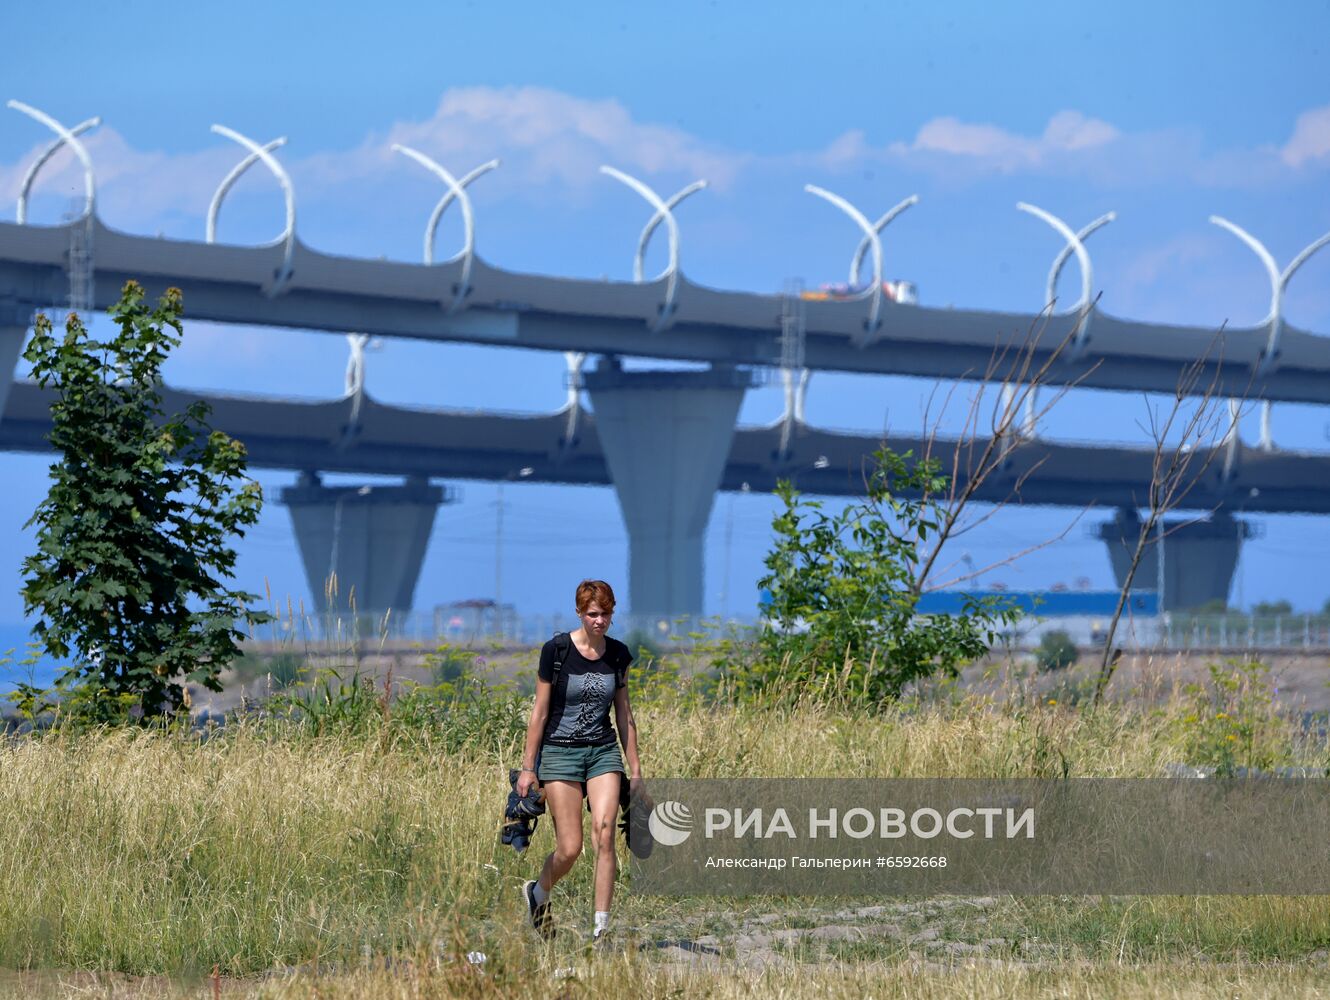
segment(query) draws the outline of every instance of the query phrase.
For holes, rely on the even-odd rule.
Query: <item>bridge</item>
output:
[[[183,291],[191,318],[213,322],[475,344],[554,351],[658,358],[723,365],[777,366],[782,357],[781,296],[714,290],[688,281],[681,273],[643,282],[593,281],[506,272],[477,259],[425,264],[323,255],[295,240],[290,246],[240,247],[136,236],[118,232],[94,220],[49,227],[0,223],[0,329],[10,352],[33,310],[66,302],[69,286],[68,260],[75,230],[89,227],[97,261],[90,308],[102,310],[114,304],[126,279],[137,279],[154,295],[173,285]],[[1206,358],[1199,383],[1227,396],[1273,401],[1330,404],[1330,340],[1273,320],[1252,328],[1215,329],[1129,321],[1104,313],[1092,302],[1065,312],[1004,313],[907,305],[883,299],[875,315],[864,300],[803,301],[805,333],[802,369],[917,376],[935,379],[982,380],[991,368],[995,351],[1029,347],[1035,368],[1054,360],[1043,381],[1099,389],[1173,393],[1185,368]]]
[[[299,484],[284,491],[313,590],[335,569],[375,606],[409,607],[438,506],[452,501],[450,492],[428,485],[431,479],[501,481],[614,486],[595,415],[576,402],[555,413],[534,416],[430,410],[386,405],[368,397],[306,402],[166,390],[163,399],[168,412],[180,412],[196,401],[209,405],[211,425],[245,442],[252,466],[301,472]],[[879,446],[922,454],[926,448],[947,468],[959,467],[964,486],[966,460],[955,461],[956,449],[974,442],[903,435],[876,436],[821,430],[799,423],[789,436],[779,422],[766,427],[736,427],[716,487],[722,491],[771,491],[785,477],[807,494],[854,497],[863,493],[863,458]],[[979,502],[1135,509],[1151,476],[1153,449],[1065,443],[1019,437],[1008,445],[1000,474],[982,480],[974,497]],[[1226,442],[1189,494],[1188,506],[1203,510],[1239,506],[1246,513],[1330,513],[1330,455],[1265,450]],[[1165,566],[1170,575],[1166,590],[1182,608],[1225,596],[1246,527],[1223,516],[1187,527],[1169,539],[1169,550],[1189,553]],[[655,561],[642,566],[644,524],[631,534],[634,559],[644,578],[632,580],[635,595],[672,585],[668,600],[700,609],[704,521],[675,529],[665,540],[672,549],[647,558],[676,560],[675,576]],[[28,382],[14,383],[0,425],[0,451],[49,453],[51,393]],[[319,472],[402,476],[403,487],[323,487]],[[1112,558],[1122,559],[1120,541],[1137,537],[1128,514],[1104,527]],[[1141,578],[1155,585],[1154,562],[1148,562]],[[333,517],[340,507],[339,541],[334,545]],[[347,442],[346,428],[357,425],[355,441]]]
[[[220,125],[212,129],[248,152],[216,190],[203,242],[137,236],[110,229],[96,216],[93,166],[78,137],[94,120],[69,128],[29,106],[9,103],[56,134],[23,182],[17,223],[0,223],[0,365],[12,370],[34,311],[67,303],[83,310],[108,308],[131,277],[156,293],[171,285],[183,290],[191,318],[348,335],[352,351],[345,399],[312,404],[238,397],[212,397],[216,425],[246,442],[255,465],[298,470],[302,480],[284,492],[315,598],[330,568],[357,586],[364,607],[409,607],[436,508],[450,498],[430,477],[613,484],[630,538],[630,605],[635,614],[698,614],[702,609],[702,539],[717,489],[769,489],[784,475],[810,493],[849,494],[861,487],[862,459],[881,439],[817,430],[803,421],[803,397],[813,371],[863,372],[961,380],[992,379],[995,358],[1022,354],[1042,384],[1174,393],[1195,364],[1201,368],[1192,388],[1262,402],[1262,438],[1255,449],[1238,441],[1235,422],[1187,506],[1221,513],[1168,539],[1172,606],[1225,596],[1246,526],[1223,510],[1325,512],[1327,456],[1287,454],[1274,449],[1269,417],[1271,401],[1330,403],[1330,341],[1285,322],[1281,298],[1291,276],[1330,236],[1312,243],[1281,273],[1258,240],[1226,219],[1212,218],[1256,251],[1271,278],[1271,314],[1257,327],[1221,330],[1127,321],[1098,309],[1086,239],[1113,218],[1100,218],[1077,232],[1036,205],[1017,206],[1050,226],[1060,238],[1041,308],[1026,314],[933,308],[893,301],[882,273],[882,231],[917,199],[907,199],[874,222],[835,193],[810,185],[808,191],[846,214],[861,229],[844,295],[763,295],[706,288],[683,277],[675,206],[706,185],[700,181],[665,200],[641,181],[606,166],[604,172],[642,196],[652,210],[637,247],[633,282],[589,281],[504,271],[475,254],[474,215],[466,187],[498,163],[486,164],[460,179],[417,150],[398,149],[442,180],[446,190],[426,225],[422,263],[322,255],[296,235],[294,191],[274,152],[284,139],[262,145]],[[378,404],[364,390],[364,346],[371,335],[565,352],[569,367],[569,403],[555,415],[527,417],[414,410]],[[1022,503],[1116,506],[1121,512],[1103,535],[1119,554],[1150,479],[1150,451],[1044,442],[1031,419],[1005,442],[1006,464],[979,499],[1004,500],[1018,482]],[[217,212],[235,179],[258,162],[274,174],[286,198],[286,229],[271,246],[241,247],[214,243]],[[86,193],[83,215],[59,227],[27,224],[26,199],[40,167],[66,145],[83,163]],[[47,399],[34,386],[0,382],[0,449],[45,449]],[[781,367],[787,411],[772,428],[735,428],[736,417],[755,368]],[[449,260],[434,261],[434,235],[443,212],[455,202],[464,216],[464,246]],[[317,473],[331,471],[403,475],[404,486],[326,488]],[[701,371],[624,371],[616,360],[624,355],[706,363]],[[1081,296],[1068,310],[1054,308],[1058,275],[1073,256],[1081,270]],[[656,279],[642,274],[647,242],[663,226],[669,240],[669,265]],[[886,443],[917,451],[923,442],[905,437]],[[582,372],[588,354],[603,358],[597,369]],[[580,404],[585,389],[596,418]]]

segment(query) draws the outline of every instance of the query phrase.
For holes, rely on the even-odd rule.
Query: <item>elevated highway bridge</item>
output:
[[[345,438],[356,403],[352,398],[316,402],[168,390],[163,395],[168,412],[180,412],[197,400],[210,406],[210,424],[245,443],[251,467],[315,474],[325,472],[413,478],[613,486],[594,413],[585,410],[526,415],[393,406],[365,397],[355,438]],[[978,502],[1075,507],[1143,507],[1143,488],[1150,482],[1153,449],[1017,438],[1008,447],[1001,472],[982,483],[975,497]],[[717,488],[727,492],[772,492],[780,479],[788,479],[805,494],[846,497],[863,495],[863,459],[880,446],[920,454],[929,443],[920,436],[894,434],[883,436],[821,430],[801,424],[793,431],[787,451],[781,456],[782,427],[777,425],[736,427]],[[1238,443],[1227,476],[1224,444],[1188,496],[1187,509],[1241,508],[1244,513],[1330,514],[1330,454],[1269,451]],[[0,423],[0,451],[49,454],[51,392],[28,382],[16,382]],[[957,440],[938,436],[931,449],[946,470],[952,468]],[[565,437],[570,424],[578,428],[574,442]]]
[[[1215,329],[1126,320],[1099,310],[1086,238],[1113,218],[1111,212],[1078,231],[1033,205],[1016,206],[1053,227],[1060,239],[1041,309],[1024,314],[899,304],[885,293],[881,231],[917,199],[909,197],[873,222],[838,195],[811,184],[804,189],[845,213],[862,231],[844,296],[764,295],[704,287],[684,277],[673,208],[706,185],[700,180],[664,200],[641,181],[607,166],[600,170],[638,193],[654,210],[639,239],[633,281],[592,281],[504,271],[476,255],[469,184],[499,164],[492,160],[459,179],[417,149],[394,147],[447,186],[426,226],[422,263],[330,256],[305,245],[296,234],[294,188],[274,153],[286,139],[259,143],[219,124],[211,130],[247,150],[213,195],[202,242],[138,236],[108,228],[97,218],[94,167],[78,136],[101,123],[93,118],[69,128],[35,108],[11,100],[8,105],[55,134],[22,180],[16,223],[0,223],[0,370],[12,372],[35,310],[67,305],[85,311],[107,309],[130,278],[155,295],[171,285],[182,289],[191,320],[346,334],[352,346],[346,399],[320,404],[221,396],[210,398],[216,425],[246,442],[255,465],[301,471],[301,481],[284,492],[316,601],[329,570],[356,584],[362,607],[408,609],[436,510],[448,495],[430,477],[612,484],[630,539],[630,607],[635,614],[701,614],[702,541],[717,489],[769,489],[783,476],[810,493],[850,494],[861,484],[861,462],[880,440],[813,429],[801,417],[809,371],[914,375],[934,380],[989,380],[1023,357],[1022,381],[1136,392],[1212,394],[1263,404],[1261,448],[1247,449],[1232,430],[1187,503],[1219,514],[1169,538],[1167,605],[1226,595],[1245,524],[1225,512],[1325,512],[1327,457],[1278,452],[1270,435],[1270,402],[1330,403],[1330,340],[1288,324],[1282,314],[1283,291],[1292,275],[1330,236],[1311,244],[1281,272],[1256,238],[1225,219],[1211,218],[1256,251],[1272,284],[1271,312],[1258,327]],[[364,390],[364,346],[371,335],[564,352],[570,368],[570,402],[559,414],[531,417],[415,410],[378,404]],[[1006,500],[1018,482],[1022,504],[1114,505],[1119,519],[1104,529],[1116,564],[1151,476],[1149,452],[1043,441],[1029,421],[1009,440],[1004,468],[981,489],[980,499]],[[261,162],[282,186],[286,228],[271,246],[245,247],[214,243],[218,209],[235,180]],[[26,201],[37,172],[66,145],[82,163],[86,200],[81,217],[58,227],[26,225]],[[48,400],[39,390],[0,376],[0,448],[44,451]],[[754,368],[781,367],[786,389],[786,413],[773,428],[735,428],[736,418]],[[463,248],[450,260],[434,262],[433,245],[441,214],[455,201],[463,214]],[[317,477],[323,471],[402,475],[401,487],[327,487]],[[1080,296],[1071,309],[1054,311],[1058,274],[1074,255],[1080,270]],[[662,227],[669,238],[668,267],[653,280],[642,275],[647,242]],[[705,371],[623,371],[624,356],[702,363]],[[894,437],[892,448],[918,450],[920,441]],[[589,355],[602,358],[594,372],[581,373]],[[956,442],[934,442],[944,460]],[[172,406],[195,397],[172,392]]]
[[[422,409],[381,404],[367,395],[317,402],[166,390],[167,412],[180,412],[198,400],[209,405],[212,425],[245,443],[253,467],[301,472],[299,484],[284,491],[312,587],[317,594],[330,571],[357,582],[357,592],[394,607],[409,606],[438,505],[452,497],[428,481],[438,479],[614,486],[595,415],[576,404],[550,415],[519,415]],[[1232,442],[1222,444],[1187,498],[1187,508],[1221,512],[1170,537],[1167,551],[1190,555],[1169,572],[1178,607],[1196,606],[1227,588],[1247,526],[1222,512],[1240,508],[1245,513],[1330,513],[1330,455],[1271,451]],[[1015,438],[1007,446],[1001,470],[982,481],[974,497],[978,502],[1079,507],[1106,506],[1129,512],[1144,503],[1143,488],[1150,481],[1154,452],[1146,448],[1063,443],[1037,438]],[[931,443],[916,435],[876,436],[819,430],[800,423],[791,428],[777,425],[735,428],[719,479],[718,490],[770,492],[780,479],[789,479],[803,492],[831,497],[863,494],[863,458],[880,446],[921,454]],[[48,454],[52,393],[29,382],[14,384],[0,424],[0,450]],[[935,437],[930,450],[946,469],[960,468],[959,484],[966,483],[966,450],[977,443]],[[405,477],[403,486],[327,487],[318,480],[321,472]],[[1123,541],[1137,537],[1128,514],[1101,529],[1116,569],[1125,573]],[[705,523],[672,534],[669,544],[700,559]],[[1151,552],[1139,577],[1153,588],[1157,571]]]

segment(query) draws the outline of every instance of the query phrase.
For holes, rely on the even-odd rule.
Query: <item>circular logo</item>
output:
[[[648,827],[654,841],[666,846],[679,846],[691,835],[693,823],[691,811],[681,802],[671,800],[660,803],[653,808],[648,819]]]

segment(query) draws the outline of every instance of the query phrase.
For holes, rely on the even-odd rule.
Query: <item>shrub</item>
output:
[[[1064,669],[1074,664],[1078,660],[1079,652],[1070,635],[1065,630],[1051,630],[1044,633],[1035,653],[1037,664],[1042,671],[1054,671]]]
[[[778,483],[777,494],[785,508],[773,519],[774,547],[764,561],[769,572],[758,583],[772,595],[754,663],[725,661],[730,683],[741,693],[822,692],[869,705],[896,698],[909,683],[934,675],[955,676],[960,665],[984,654],[1003,628],[1015,620],[1019,612],[995,598],[967,598],[959,614],[922,615],[917,612],[924,581],[943,523],[952,523],[947,510],[948,482],[936,460],[923,460],[882,448],[875,453],[866,477],[866,495],[837,514],[826,514],[822,502],[806,500],[787,482]]]

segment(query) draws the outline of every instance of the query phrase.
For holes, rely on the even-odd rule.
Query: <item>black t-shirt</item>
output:
[[[542,742],[563,746],[599,746],[614,743],[615,733],[610,723],[610,711],[616,689],[624,686],[622,675],[633,658],[626,645],[615,638],[606,637],[606,649],[596,661],[585,658],[570,639],[567,654],[551,693],[550,709]],[[555,642],[551,638],[542,648],[538,669],[539,678],[548,682],[554,681]]]

